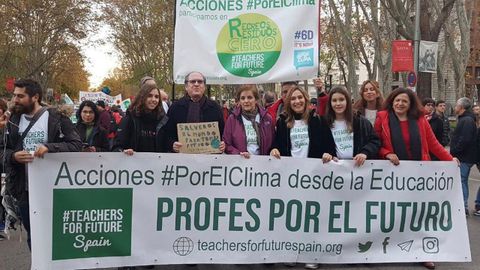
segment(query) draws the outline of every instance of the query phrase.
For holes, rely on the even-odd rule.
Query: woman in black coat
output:
[[[133,155],[134,152],[168,152],[166,132],[166,125],[168,118],[163,108],[160,97],[160,91],[156,85],[144,84],[122,120],[116,136],[113,151],[122,151],[128,155]]]
[[[92,101],[87,100],[81,103],[78,110],[76,114],[77,119],[76,128],[79,134],[83,144],[82,152],[98,152],[109,151],[109,144],[108,140],[106,136],[106,131],[101,128],[98,124],[99,114],[97,107]]]
[[[323,123],[320,136],[323,140],[322,143],[325,151],[322,156],[325,163],[333,159],[353,159],[357,166],[362,166],[366,159],[375,159],[381,143],[379,138],[375,132],[371,123],[365,117],[353,113],[350,93],[343,87],[334,87],[329,94],[329,99],[326,112],[322,119]]]
[[[320,122],[314,111],[309,110],[309,97],[307,92],[301,88],[296,86],[291,89],[288,92],[284,106],[285,111],[280,116],[276,124],[276,132],[274,141],[270,155],[279,158],[282,156],[290,156],[296,158],[320,158],[323,152],[321,139],[315,134],[319,134]]]

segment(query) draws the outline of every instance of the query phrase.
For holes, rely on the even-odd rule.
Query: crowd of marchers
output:
[[[281,82],[281,96],[277,101],[273,92],[260,93],[255,84],[247,84],[237,87],[234,107],[229,110],[205,95],[207,80],[201,72],[191,72],[185,76],[185,96],[171,103],[152,77],[144,77],[140,83],[141,89],[126,112],[110,108],[103,102],[82,101],[77,112],[77,121],[74,125],[63,111],[42,104],[42,89],[38,83],[29,79],[16,80],[10,107],[0,99],[0,122],[1,132],[0,155],[2,162],[2,208],[0,212],[0,222],[7,231],[21,221],[29,236],[27,242],[30,248],[29,203],[25,165],[48,153],[63,152],[122,152],[130,157],[137,152],[182,152],[183,144],[178,140],[177,123],[217,122],[221,136],[219,152],[249,158],[253,155],[270,155],[279,159],[284,156],[296,158],[316,158],[325,163],[345,159],[354,160],[355,166],[362,166],[368,159],[385,159],[398,166],[403,160],[427,161],[431,160],[450,161],[455,160],[460,166],[465,212],[468,217],[468,180],[471,167],[479,162],[479,147],[480,107],[465,97],[458,99],[454,108],[457,119],[455,128],[451,132],[445,101],[427,98],[420,101],[415,92],[406,88],[396,88],[384,98],[377,82],[372,80],[364,81],[359,90],[359,99],[354,102],[350,92],[344,86],[336,86],[326,91],[321,78],[313,79],[318,95],[311,100],[306,90],[293,81]],[[480,195],[478,191],[473,214],[480,215]],[[436,268],[434,262],[424,262],[424,267],[431,269]],[[305,268],[316,269],[319,264],[306,264]],[[445,150],[448,144],[451,151]]]

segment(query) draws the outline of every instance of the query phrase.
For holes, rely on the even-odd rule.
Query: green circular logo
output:
[[[265,73],[271,69],[277,61],[280,55],[282,47],[282,39],[280,30],[274,21],[263,15],[254,13],[243,14],[228,21],[221,30],[217,39],[216,47],[219,60],[223,67],[232,74],[237,76],[250,78],[259,76]]]
[[[219,139],[215,138],[213,140],[212,138],[211,144],[212,148],[218,149],[219,147],[220,149],[220,143],[221,143]]]

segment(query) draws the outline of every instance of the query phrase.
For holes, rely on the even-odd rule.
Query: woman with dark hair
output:
[[[390,160],[394,165],[398,165],[400,160],[431,160],[430,153],[434,154],[439,160],[446,161],[452,160],[452,156],[445,149],[437,140],[428,122],[423,115],[423,110],[421,104],[416,95],[412,90],[403,88],[396,88],[387,98],[384,105],[384,111],[378,112],[375,124],[375,130],[381,139],[382,145],[379,152],[380,158],[384,158]]]
[[[380,138],[382,143],[379,152],[380,158],[388,159],[395,165],[399,165],[400,160],[410,160],[427,161],[431,160],[430,153],[434,154],[440,161],[450,161],[454,159],[437,140],[426,118],[424,117],[421,104],[416,95],[412,90],[403,88],[396,88],[386,99],[384,106],[384,111],[378,112],[375,124],[375,130]],[[434,262],[424,262],[423,265],[430,270],[435,268]]]
[[[338,86],[332,89],[329,94],[329,99],[327,104],[326,113],[322,118],[325,127],[320,137],[323,138],[322,143],[326,152],[322,155],[323,162],[328,162],[333,159],[351,159],[355,160],[355,165],[362,166],[366,159],[376,158],[380,145],[380,140],[376,134],[370,122],[362,116],[353,113],[350,94],[345,87]]]
[[[92,101],[86,100],[81,103],[78,109],[76,115],[77,119],[76,128],[79,134],[83,144],[82,152],[98,152],[109,151],[109,144],[106,131],[99,126],[99,113],[96,105]]]
[[[363,83],[360,89],[360,99],[354,103],[353,108],[361,115],[368,119],[372,125],[375,123],[376,115],[379,110],[381,110],[383,102],[383,97],[381,92],[379,89],[378,82],[373,80],[367,80],[363,82]]]
[[[309,97],[307,92],[297,85],[288,91],[284,106],[284,110],[276,124],[276,133],[274,143],[270,155],[279,158],[282,156],[289,156],[303,158],[309,157],[320,158],[323,152],[320,146],[320,142],[314,135],[320,127],[320,122],[314,111],[309,110]]]
[[[113,151],[122,151],[128,155],[133,155],[134,152],[167,152],[165,128],[168,119],[162,105],[160,97],[160,92],[156,85],[144,84],[127,111],[126,115],[121,121],[114,144]]]
[[[230,154],[238,154],[248,159],[252,155],[269,155],[275,131],[271,116],[262,108],[258,105],[259,95],[258,91],[255,85],[242,85],[237,92],[237,97],[240,105],[235,108],[232,114],[230,114],[226,122],[223,135],[223,140],[226,146],[225,153]]]

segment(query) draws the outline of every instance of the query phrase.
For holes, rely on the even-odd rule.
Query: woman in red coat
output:
[[[384,105],[384,111],[377,112],[377,117],[375,123],[375,130],[381,140],[381,146],[379,152],[379,157],[390,160],[394,165],[398,165],[401,160],[413,160],[426,161],[431,160],[429,152],[433,154],[443,161],[450,161],[454,159],[437,140],[428,122],[423,115],[423,111],[417,96],[412,90],[401,88],[396,88],[386,99]],[[434,262],[424,262],[423,265],[430,270],[435,268]]]
[[[379,157],[390,160],[394,165],[398,165],[400,160],[419,160],[426,161],[431,160],[430,152],[443,161],[451,161],[453,158],[437,140],[428,122],[423,116],[423,111],[417,96],[412,90],[403,88],[396,88],[386,99],[384,105],[384,111],[377,112],[377,117],[375,123],[375,130],[381,139],[382,144],[379,153]]]

